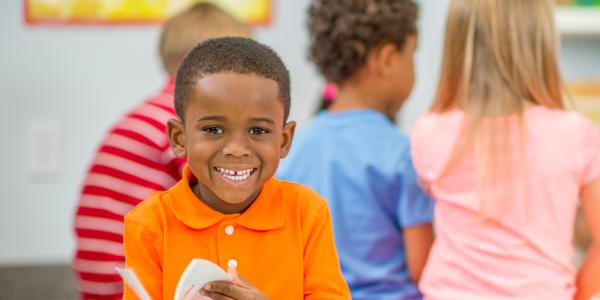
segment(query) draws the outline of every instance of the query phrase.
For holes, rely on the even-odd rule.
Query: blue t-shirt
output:
[[[317,191],[327,199],[330,207],[336,244],[343,273],[350,287],[353,299],[421,299],[416,287],[409,277],[405,254],[403,228],[432,222],[433,201],[425,195],[417,184],[415,171],[411,161],[408,137],[400,133],[384,115],[371,110],[356,110],[342,113],[322,112],[296,135],[289,157],[282,160],[277,174],[279,178],[308,185]]]

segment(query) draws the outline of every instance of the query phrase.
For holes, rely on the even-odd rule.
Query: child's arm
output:
[[[589,227],[586,222],[581,207],[579,207],[576,214],[575,226],[574,231],[575,243],[577,247],[585,252],[590,247],[592,239],[591,235],[589,231]]]
[[[431,224],[424,224],[412,227],[404,228],[403,232],[404,234],[406,258],[409,275],[412,281],[416,284],[418,284],[423,270],[427,261],[428,255],[433,242],[433,230]]]
[[[582,190],[581,198],[584,217],[589,227],[592,239],[592,243],[588,250],[586,257],[577,277],[577,291],[574,300],[587,300],[600,291],[600,178],[584,186]]]
[[[418,284],[425,266],[434,238],[432,222],[434,206],[434,200],[429,197],[421,187],[418,181],[418,177],[409,153],[407,153],[401,158],[398,169],[401,176],[400,192],[397,202],[397,212],[399,227],[400,225],[405,243],[404,249],[409,276],[413,283]]]

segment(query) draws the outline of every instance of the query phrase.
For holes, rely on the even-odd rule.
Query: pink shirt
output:
[[[572,299],[575,289],[575,271],[570,261],[573,253],[572,236],[575,214],[581,187],[600,177],[600,135],[592,123],[579,113],[556,110],[535,106],[524,112],[524,167],[516,160],[507,160],[511,183],[496,188],[498,192],[510,188],[503,204],[504,209],[497,222],[485,221],[477,191],[475,163],[471,150],[442,180],[436,180],[445,164],[456,141],[464,118],[464,113],[457,110],[445,113],[428,113],[418,119],[412,134],[412,155],[417,173],[421,181],[427,185],[436,203],[435,213],[436,239],[419,286],[426,299]],[[509,147],[510,153],[519,153],[518,134],[514,134]],[[518,119],[513,116],[510,122],[517,124]]]

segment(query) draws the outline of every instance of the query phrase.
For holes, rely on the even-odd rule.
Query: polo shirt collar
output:
[[[231,219],[236,223],[242,226],[250,229],[263,231],[281,228],[284,226],[284,206],[281,190],[280,181],[274,178],[269,179],[264,185],[260,193],[257,198],[244,213],[238,214],[226,215],[214,210],[198,199],[192,191],[190,187],[190,182],[196,181],[188,165],[186,165],[183,171],[181,180],[174,186],[170,190],[171,197],[170,204],[172,211],[179,220],[189,227],[196,229],[204,229],[212,226],[225,219]]]

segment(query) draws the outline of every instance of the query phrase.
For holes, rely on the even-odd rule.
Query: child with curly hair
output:
[[[278,174],[281,178],[306,184],[315,189],[328,200],[331,211],[335,238],[343,273],[351,289],[353,299],[420,299],[420,294],[416,286],[433,240],[431,223],[433,203],[418,186],[411,158],[408,138],[397,130],[392,121],[411,91],[414,79],[413,54],[416,47],[416,28],[417,8],[411,0],[315,0],[309,8],[310,57],[327,81],[335,84],[338,88],[335,101],[300,131],[288,157],[282,161]]]

